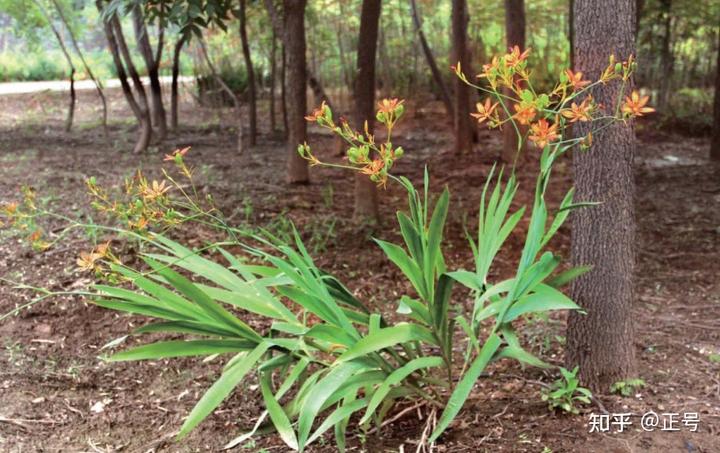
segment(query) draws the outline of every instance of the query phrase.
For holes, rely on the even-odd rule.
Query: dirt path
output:
[[[638,374],[648,385],[633,396],[599,395],[610,412],[632,412],[635,425],[625,433],[588,434],[588,419],[595,405],[577,417],[550,413],[539,397],[540,384],[552,381],[552,374],[502,361],[492,366],[488,378],[481,379],[461,416],[445,437],[438,451],[579,452],[720,452],[720,332],[720,169],[706,161],[707,142],[700,139],[686,140],[670,136],[650,137],[643,134],[637,161],[639,252],[636,307]],[[259,147],[239,157],[226,151],[233,147],[232,115],[202,109],[186,101],[181,110],[182,132],[151,153],[138,157],[124,152],[132,145],[133,131],[119,93],[112,94],[114,120],[110,145],[92,124],[97,110],[92,92],[82,92],[78,129],[69,134],[62,133],[62,94],[45,94],[40,107],[35,96],[0,97],[0,115],[13,115],[17,123],[0,123],[0,202],[16,198],[20,184],[33,185],[51,205],[75,215],[88,207],[82,180],[94,174],[106,186],[120,186],[124,177],[140,166],[151,175],[159,172],[162,154],[180,146],[194,145],[190,155],[203,187],[235,218],[277,229],[290,218],[317,248],[319,265],[339,275],[361,298],[391,313],[393,296],[405,291],[397,273],[367,240],[368,233],[347,222],[347,208],[352,205],[352,180],[328,169],[313,169],[313,185],[289,188],[281,181],[285,147],[263,128]],[[222,366],[219,361],[206,364],[190,359],[137,363],[104,363],[99,348],[145,321],[141,318],[116,315],[72,297],[37,305],[0,325],[0,451],[16,452],[39,451],[214,451],[252,425],[260,410],[252,379],[180,445],[171,436]],[[407,152],[395,171],[417,181],[424,163],[430,165],[435,191],[448,183],[453,197],[448,229],[448,263],[458,267],[471,265],[463,234],[463,221],[473,222],[481,185],[500,146],[500,136],[482,135],[483,151],[457,160],[443,154],[446,134],[439,108],[413,112],[397,134]],[[82,237],[72,239],[41,255],[20,247],[14,238],[0,235],[0,276],[59,289],[86,285],[88,278],[74,271],[74,257],[88,246]],[[379,435],[349,439],[355,452],[416,451],[412,441],[419,437],[422,424],[413,416],[404,417]],[[563,317],[542,321],[528,319],[523,328],[523,342],[552,363],[562,364]],[[699,413],[699,432],[645,432],[638,427],[639,415],[649,412]],[[382,213],[387,222],[372,234],[394,240],[393,210],[404,207],[404,194],[392,188],[383,194]],[[32,297],[0,283],[0,314]],[[560,163],[551,197],[557,201],[571,180],[569,160]],[[498,277],[509,273],[521,246],[520,238],[511,238],[508,253],[494,272]],[[241,451],[286,451],[273,437],[246,444]],[[568,256],[569,231],[562,230],[553,247]],[[328,138],[312,133],[316,149],[332,149]],[[312,452],[333,452],[332,439],[312,447]],[[530,184],[522,184],[519,199],[524,203],[531,199]],[[192,243],[202,240],[189,231],[186,240]]]
[[[53,81],[44,81],[12,82],[0,83],[0,96],[7,95],[36,93],[46,91],[69,91],[70,87],[68,80],[55,80]],[[90,80],[80,80],[75,82],[75,90],[95,90],[95,84]],[[107,88],[120,88],[120,83],[119,79],[111,79],[102,81],[103,86]],[[190,83],[195,79],[190,76],[182,76],[178,78],[180,83]],[[170,84],[173,79],[169,76],[161,76],[159,81],[163,84]],[[149,79],[143,76],[142,80],[144,85],[149,85]]]

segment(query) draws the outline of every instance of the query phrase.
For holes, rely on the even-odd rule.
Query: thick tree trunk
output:
[[[525,50],[526,34],[526,26],[524,0],[505,0],[505,19],[507,47],[512,48],[517,45],[521,50]],[[503,160],[506,162],[515,162],[517,156],[523,153],[523,149],[518,150],[519,138],[517,132],[514,127],[505,127],[503,130]],[[506,96],[512,96],[513,94],[508,88],[504,92]],[[527,128],[519,125],[520,133],[524,134]],[[509,110],[512,111],[512,106],[508,106]]]
[[[153,53],[149,38],[148,32],[140,6],[135,6],[132,13],[134,30],[139,51],[145,63],[150,83],[150,101],[152,122],[157,129],[158,138],[158,142],[162,142],[167,134],[167,125],[166,114],[162,98],[162,91],[159,79],[159,69],[158,64],[159,60]],[[159,42],[158,57],[161,57],[161,52],[162,42]]]
[[[306,91],[307,83],[306,50],[304,19],[306,0],[284,0],[285,27],[286,35],[284,40],[287,51],[287,91],[288,101],[287,110],[288,114],[287,179],[288,183],[305,183],[309,182],[308,164],[306,160],[298,154],[297,147],[307,141],[307,124],[305,118],[307,111],[307,100]]]
[[[566,361],[569,368],[579,364],[581,380],[593,390],[606,391],[612,383],[633,376],[635,365],[634,336],[632,318],[633,286],[635,263],[635,234],[633,160],[635,149],[634,131],[630,126],[618,122],[594,137],[594,146],[587,152],[575,152],[573,156],[577,200],[599,202],[601,204],[574,212],[572,234],[572,260],[575,265],[592,265],[593,270],[577,279],[570,290],[573,298],[588,314],[571,313],[568,320]],[[607,63],[608,54],[612,53],[624,60],[634,53],[635,0],[608,0],[600,7],[591,0],[575,0],[575,59],[576,69],[583,72],[589,80],[597,79]],[[613,82],[594,89],[592,94],[597,102],[609,108],[617,102],[621,82]],[[577,123],[574,132],[579,136],[588,133],[587,123]]]
[[[298,43],[288,42],[293,40],[294,36],[290,33],[287,22],[287,7],[283,8],[285,13],[282,18],[277,11],[273,0],[265,0],[264,2],[270,18],[273,30],[277,36],[279,36],[284,44],[283,49],[289,54],[291,46]],[[313,93],[314,97],[322,101],[332,108],[332,103],[329,97],[324,90],[322,85],[316,75],[309,71],[305,59],[303,59],[305,68],[306,80]],[[283,4],[287,6],[287,0],[283,0]],[[305,5],[307,0],[301,3]],[[291,5],[296,8],[299,5]],[[285,55],[282,60],[285,61]]]
[[[714,106],[714,120],[713,124],[710,156],[712,160],[720,161],[720,29],[718,35],[718,46],[716,68],[715,83]]]
[[[433,54],[422,29],[422,24],[415,0],[410,0],[413,23],[415,28],[427,63],[430,68],[434,81],[437,86],[448,117],[453,119],[454,111],[448,88],[438,67]]]
[[[239,24],[243,53],[248,80],[249,100],[249,124],[250,128],[249,143],[250,146],[255,146],[257,133],[257,118],[256,95],[255,75],[251,56],[246,27],[246,4],[245,0],[240,0],[240,5]]]
[[[382,0],[363,0],[361,14],[357,54],[357,69],[354,82],[354,99],[355,107],[354,122],[357,129],[362,130],[366,121],[368,125],[368,129],[372,134],[374,127],[375,81],[377,44]],[[365,175],[357,174],[355,184],[355,207],[354,214],[357,219],[375,221],[376,223],[379,219],[377,186]]]
[[[275,88],[276,90],[277,68],[276,56],[277,52],[277,39],[273,30],[271,41],[270,63],[270,80],[269,105],[270,127],[271,132],[275,133],[276,127],[276,112],[275,114],[276,95]]]
[[[180,70],[180,58],[182,49],[187,40],[187,35],[183,34],[177,41],[174,47],[172,70],[171,93],[171,107],[170,127],[172,131],[177,131],[178,127],[178,111],[179,105],[178,81]]]
[[[458,154],[469,152],[472,147],[472,132],[470,118],[470,88],[456,76],[455,81],[455,97],[454,132],[455,136],[454,151]],[[467,0],[452,0],[452,39],[453,49],[451,62],[455,64],[459,63],[463,71],[469,70],[470,62],[467,41],[467,28],[469,20],[467,5]]]

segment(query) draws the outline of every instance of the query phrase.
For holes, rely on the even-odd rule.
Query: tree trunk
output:
[[[438,67],[433,54],[422,29],[422,24],[415,0],[410,0],[413,21],[423,52],[424,56],[431,71],[434,81],[437,86],[448,117],[453,119],[454,111],[448,88]]]
[[[250,49],[246,29],[246,4],[245,0],[240,0],[240,5],[239,24],[243,53],[248,80],[249,100],[249,124],[250,128],[249,145],[255,147],[257,132],[257,118],[256,95],[255,75],[251,57]]]
[[[667,112],[670,98],[672,77],[674,63],[671,45],[671,37],[672,39],[671,27],[672,17],[671,12],[672,4],[671,0],[660,0],[660,6],[661,22],[663,31],[660,54],[660,63],[661,67],[659,72],[660,78],[657,105],[658,112]]]
[[[572,298],[586,311],[586,315],[570,312],[568,323],[566,361],[569,368],[579,364],[581,381],[595,391],[606,391],[612,383],[634,376],[635,365],[634,336],[632,318],[633,286],[635,263],[635,234],[633,160],[635,149],[635,140],[633,127],[618,122],[594,137],[594,146],[587,152],[575,152],[573,156],[577,200],[602,203],[573,213],[572,244],[572,260],[574,265],[592,265],[593,270],[577,279],[571,287]],[[621,59],[625,59],[634,53],[635,0],[607,0],[600,9],[593,0],[575,0],[575,67],[592,80],[597,79],[606,65],[609,52]],[[592,94],[597,103],[612,107],[618,100],[620,81],[596,87]],[[588,132],[587,123],[576,123],[574,131],[580,137]]]
[[[218,73],[210,57],[203,39],[201,38],[197,40],[205,61],[215,81],[231,100],[235,109],[238,130],[237,145],[237,151],[240,155],[244,151],[243,134],[243,120],[241,104],[239,97],[227,84]]]
[[[138,95],[139,114],[138,118],[140,125],[140,138],[138,143],[145,146],[136,146],[134,152],[140,152],[146,150],[152,136],[152,125],[146,92],[132,59],[123,33],[121,23],[115,14],[110,20],[113,28],[115,41],[123,60],[132,81],[135,91]]]
[[[289,127],[287,107],[287,95],[286,91],[287,83],[287,55],[285,46],[283,43],[282,50],[281,79],[281,104],[283,124],[283,135],[285,140],[287,140],[289,132]]]
[[[58,14],[66,29],[75,50],[79,57],[88,76],[93,81],[101,101],[103,109],[103,114],[102,123],[104,132],[107,138],[109,134],[107,123],[108,114],[107,103],[101,82],[97,79],[87,63],[81,50],[77,40],[62,9],[57,0],[52,0],[54,6]],[[96,6],[100,12],[103,8],[100,0],[96,0]]]
[[[460,154],[471,151],[472,145],[472,132],[470,120],[470,87],[455,76],[455,99],[454,132],[455,136],[454,149],[455,153]],[[469,19],[467,4],[467,0],[452,0],[452,37],[453,51],[451,60],[453,64],[460,64],[463,71],[468,70],[470,66],[467,42],[467,27]]]
[[[277,12],[273,0],[265,0],[265,5],[269,15],[273,30],[277,36],[279,36],[284,44],[284,50],[289,54],[291,46],[298,43],[288,42],[293,40],[294,36],[290,33],[287,22],[287,0],[283,0],[285,15],[281,18]],[[314,97],[324,102],[332,108],[332,104],[329,97],[324,90],[318,78],[315,74],[308,70],[306,60],[303,59],[304,72],[306,75],[306,80],[313,93]],[[306,5],[307,0],[304,0],[301,4]],[[296,9],[298,5],[291,5]],[[303,45],[305,40],[303,36]]]
[[[275,91],[276,87],[277,71],[276,57],[277,49],[277,39],[273,30],[271,40],[270,65],[270,82],[269,105],[270,127],[271,132],[274,133],[276,129],[275,99],[276,95]]]
[[[720,161],[720,30],[718,33],[718,44],[716,68],[715,83],[714,106],[714,116],[713,129],[711,144],[711,151],[710,156],[712,160]]]
[[[76,103],[75,78],[76,70],[64,41],[59,31],[55,26],[50,16],[42,4],[38,0],[34,0],[34,2],[49,25],[58,43],[70,69],[69,80],[70,84],[69,97],[69,102],[65,128],[66,132],[70,132],[72,128],[74,117],[74,112]]]
[[[133,150],[134,153],[139,153],[147,149],[151,136],[151,127],[148,116],[144,114],[142,109],[137,101],[130,85],[127,79],[127,74],[121,58],[117,39],[115,34],[112,20],[104,22],[104,31],[108,45],[116,70],[117,76],[120,82],[123,93],[130,107],[138,122],[140,128],[140,132],[136,143]],[[101,13],[102,11],[101,1],[96,1],[96,6]]]
[[[381,0],[363,0],[361,14],[357,56],[357,70],[354,81],[355,127],[359,130],[363,130],[365,121],[371,134],[374,129],[375,80],[377,47],[381,8]],[[355,207],[354,214],[357,219],[369,220],[376,223],[379,219],[377,186],[365,175],[356,173],[355,190]]]
[[[150,104],[151,108],[152,122],[157,129],[158,136],[157,138],[158,142],[162,142],[165,138],[167,134],[167,125],[166,114],[162,98],[162,91],[159,79],[159,69],[158,64],[159,60],[153,53],[149,38],[148,32],[140,6],[135,6],[132,13],[134,30],[139,51],[145,63],[150,83]],[[158,56],[161,57],[162,42],[159,42]]]
[[[172,131],[177,131],[178,127],[178,111],[179,105],[178,81],[180,70],[180,57],[182,49],[187,40],[187,35],[183,34],[177,41],[174,47],[172,70],[171,95],[171,109],[170,126]]]
[[[517,45],[521,50],[525,50],[526,34],[526,26],[524,0],[505,0],[505,19],[507,47],[512,48]],[[503,127],[503,160],[506,162],[515,162],[518,156],[524,152],[524,149],[518,149],[519,139],[517,132],[514,127]],[[513,96],[512,92],[507,87],[504,91],[505,96]],[[527,128],[519,125],[520,133],[524,134]],[[508,105],[508,109],[512,112],[512,106]]]
[[[569,14],[568,19],[568,26],[569,56],[569,65],[571,70],[575,71],[574,58],[574,40],[575,42],[574,33],[574,0],[569,0],[568,9]]]
[[[287,51],[287,89],[288,103],[287,108],[288,118],[287,171],[287,182],[292,183],[305,183],[309,182],[308,165],[306,160],[298,154],[297,147],[307,141],[307,124],[305,118],[307,111],[307,100],[306,91],[307,83],[306,50],[304,19],[306,0],[284,0],[285,27],[286,35],[284,40]]]

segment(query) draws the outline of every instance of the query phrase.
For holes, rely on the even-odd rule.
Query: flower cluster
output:
[[[98,211],[120,220],[122,224],[132,231],[142,233],[153,227],[167,229],[176,226],[183,221],[183,216],[175,208],[176,204],[170,199],[170,191],[178,186],[174,180],[164,172],[165,179],[149,181],[139,169],[134,176],[125,180],[125,193],[122,199],[113,198],[106,190],[97,184],[96,178],[92,177],[85,182],[92,200],[91,206]],[[164,161],[174,162],[180,173],[188,179],[192,180],[192,169],[186,165],[184,157],[191,148],[187,147],[166,155]]]
[[[612,112],[606,112],[601,105],[597,104],[591,94],[591,89],[599,84],[606,84],[614,80],[621,81],[623,92],[637,66],[631,55],[626,62],[618,62],[613,55],[597,81],[587,80],[582,72],[568,69],[561,73],[558,83],[550,93],[536,93],[531,83],[527,63],[530,49],[522,50],[516,45],[505,55],[493,58],[476,77],[485,81],[486,87],[473,85],[464,74],[459,64],[453,67],[459,78],[480,91],[489,94],[484,100],[476,104],[476,112],[471,114],[480,123],[485,123],[491,128],[499,128],[510,122],[514,126],[527,126],[527,131],[522,139],[527,139],[541,148],[562,140],[565,123],[598,121],[610,123],[644,115],[655,111],[647,106],[648,98],[634,91]],[[592,134],[582,138],[581,146],[592,142]],[[518,128],[518,134],[524,133]]]
[[[93,248],[90,252],[81,252],[76,261],[78,267],[78,271],[85,272],[93,272],[97,277],[108,276],[109,274],[109,270],[101,264],[104,262],[111,262],[117,264],[121,263],[119,259],[111,250],[110,245],[111,241],[107,241]]]
[[[32,187],[27,186],[23,186],[20,191],[22,196],[21,201],[11,201],[0,205],[0,227],[3,227],[14,230],[17,234],[29,242],[33,249],[37,251],[42,251],[48,249],[52,244],[47,240],[40,225],[37,223],[38,203],[36,192]]]
[[[399,146],[394,146],[391,140],[393,129],[405,110],[402,100],[394,99],[384,99],[378,103],[378,108],[375,119],[385,127],[385,140],[378,143],[374,134],[370,133],[367,120],[364,125],[364,131],[360,132],[352,129],[346,120],[340,118],[340,126],[334,122],[332,111],[324,102],[305,119],[337,134],[349,144],[346,154],[346,158],[349,165],[335,165],[322,163],[312,152],[310,146],[306,143],[299,145],[298,150],[299,154],[313,165],[322,164],[332,166],[347,167],[369,176],[370,180],[381,186],[385,186],[391,169],[396,159],[402,156],[404,152],[403,148]]]

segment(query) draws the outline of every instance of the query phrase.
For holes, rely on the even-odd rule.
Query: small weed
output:
[[[549,408],[552,410],[560,409],[565,412],[574,414],[578,414],[579,410],[576,406],[577,401],[584,404],[589,404],[592,395],[589,389],[579,386],[579,381],[577,375],[580,367],[576,366],[571,372],[566,369],[561,367],[560,369],[562,377],[558,379],[548,388],[542,391],[542,400],[548,402]]]
[[[616,393],[626,397],[630,396],[636,392],[640,389],[646,386],[645,380],[638,378],[634,378],[626,380],[622,381],[619,381],[611,385],[610,390],[611,393]]]

